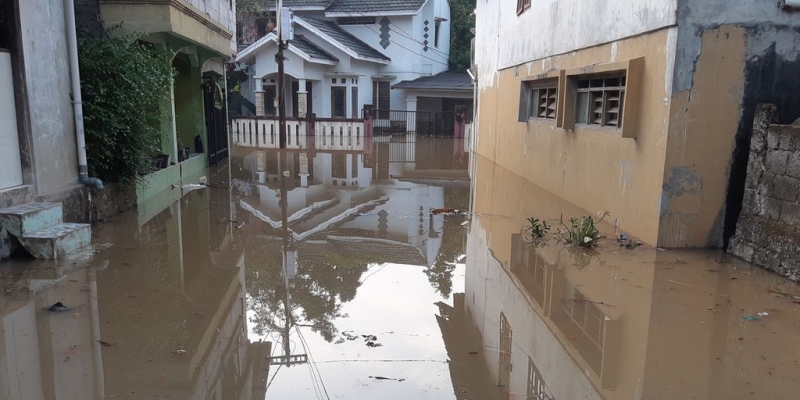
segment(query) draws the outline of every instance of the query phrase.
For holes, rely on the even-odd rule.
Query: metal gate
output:
[[[204,97],[205,121],[207,136],[209,165],[215,166],[221,161],[228,157],[228,142],[227,125],[225,109],[226,103],[226,96],[218,84],[213,79],[209,79],[203,84]]]

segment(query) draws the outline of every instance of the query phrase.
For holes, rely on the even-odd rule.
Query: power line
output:
[[[395,32],[399,32],[400,36],[424,46],[428,47],[432,52],[437,53],[441,55],[444,60],[446,55],[446,54],[439,50],[434,47],[431,47],[415,38],[410,34],[390,20],[389,19],[389,24],[395,27]],[[368,16],[358,11],[352,11],[357,13],[363,17],[368,17]],[[349,16],[354,17],[349,11],[345,11]],[[368,26],[366,23],[364,26]]]
[[[388,39],[389,42],[394,44],[410,52],[411,53],[419,56],[434,62],[447,66],[449,66],[449,64],[428,57],[422,54],[416,52],[404,46],[397,43],[397,42],[393,41],[390,39]],[[363,25],[375,33],[379,35],[381,35],[371,27],[368,25]]]
[[[300,330],[299,326],[295,325],[299,336],[306,352],[310,360],[310,365],[315,369],[321,385],[323,389],[326,399],[330,400],[330,397],[328,393],[325,385],[315,361],[309,347],[307,342],[304,337],[301,330]]]

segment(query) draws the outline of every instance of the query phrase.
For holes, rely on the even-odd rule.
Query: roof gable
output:
[[[385,64],[389,63],[391,59],[347,31],[334,22],[306,16],[295,16],[295,22],[317,35],[330,42],[352,57],[357,59]]]

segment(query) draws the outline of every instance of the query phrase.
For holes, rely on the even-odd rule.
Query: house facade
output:
[[[65,2],[60,0],[1,0],[0,5],[0,208],[14,206],[38,200],[64,202],[67,220],[84,220],[88,218],[85,192],[78,182],[78,157],[70,83]]]
[[[748,147],[755,105],[763,101],[779,105],[781,123],[790,123],[800,115],[797,49],[799,18],[796,12],[775,2],[672,0],[615,0],[598,3],[581,0],[554,1],[506,0],[477,3],[475,55],[478,79],[477,153],[573,204],[593,212],[609,211],[623,229],[651,244],[664,247],[721,246],[733,234],[744,191]]]
[[[225,103],[225,62],[235,54],[236,1],[227,0],[99,0],[99,12],[105,28],[117,27],[110,32],[115,35],[137,35],[141,41],[150,43],[174,54],[173,65],[177,73],[171,93],[171,99],[158,106],[167,110],[170,117],[162,121],[162,153],[167,161],[160,170],[146,177],[138,184],[137,195],[139,204],[152,200],[165,206],[176,200],[179,191],[169,190],[172,184],[196,183],[209,164],[213,165],[228,155]]]
[[[396,85],[443,74],[448,68],[450,36],[450,10],[447,0],[378,1],[373,0],[320,1],[286,0],[282,5],[293,12],[294,38],[289,41],[285,63],[287,93],[285,97],[286,115],[290,118],[304,118],[313,114],[316,118],[361,119],[365,105],[384,112],[375,115],[380,120],[402,121],[415,126],[419,122],[404,115],[390,115],[389,111],[417,111],[428,102],[434,104],[430,112],[453,111],[458,102],[447,102],[451,98],[467,100],[472,98],[472,89],[460,87],[433,88],[420,96]],[[256,116],[273,117],[278,113],[273,101],[277,96],[277,64],[275,58],[277,47],[273,6],[265,15],[263,37],[256,39],[257,34],[244,35],[245,48],[239,52],[236,62],[250,64]]]

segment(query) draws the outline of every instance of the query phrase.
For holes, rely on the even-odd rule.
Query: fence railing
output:
[[[287,148],[306,148],[305,137],[324,137],[326,145],[330,146],[339,143],[343,147],[347,147],[346,143],[356,143],[352,139],[359,143],[363,142],[362,138],[365,136],[365,122],[360,120],[320,119],[309,121],[303,119],[287,119],[286,128]],[[274,118],[236,117],[231,120],[232,139],[235,145],[260,148],[280,148],[280,130],[278,120]]]

